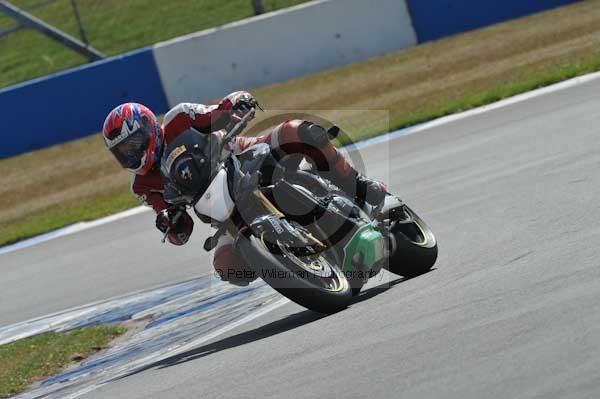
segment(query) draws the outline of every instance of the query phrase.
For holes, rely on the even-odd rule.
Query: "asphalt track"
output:
[[[505,398],[595,398],[600,396],[600,275],[598,258],[600,238],[600,79],[361,150],[370,175],[390,181],[390,190],[399,194],[428,221],[439,239],[440,255],[435,271],[408,281],[381,279],[381,288],[368,290],[346,311],[323,318],[290,303],[184,354],[164,360],[141,372],[113,382],[82,397],[89,398],[224,398],[270,397]],[[0,326],[147,287],[184,280],[211,272],[210,259],[200,247],[205,229],[199,226],[191,244],[181,248],[161,246],[150,214],[143,214],[0,256]]]

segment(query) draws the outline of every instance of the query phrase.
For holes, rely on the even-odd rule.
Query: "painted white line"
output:
[[[89,222],[79,222],[51,232],[47,233],[9,245],[0,248],[0,255],[36,245],[53,239],[69,235],[76,233],[119,220],[148,211],[151,211],[151,208],[143,206],[138,206],[122,212]]]
[[[342,147],[346,151],[354,151],[359,150],[404,136],[420,132],[471,117],[496,110],[552,93],[581,85],[595,80],[600,79],[600,71],[578,77],[508,98],[494,103],[456,114],[451,115],[368,139]],[[0,255],[31,246],[56,238],[72,234],[98,226],[151,210],[147,207],[140,206],[91,222],[82,222],[6,246],[0,248]]]

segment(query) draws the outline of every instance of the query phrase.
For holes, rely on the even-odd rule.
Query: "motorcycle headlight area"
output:
[[[177,186],[184,195],[195,197],[201,196],[206,190],[210,184],[212,175],[210,163],[202,159],[198,160],[191,156],[186,154],[175,161],[172,166],[169,172],[170,178]]]

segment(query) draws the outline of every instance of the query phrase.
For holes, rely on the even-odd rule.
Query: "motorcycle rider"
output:
[[[183,245],[188,241],[193,229],[193,219],[185,212],[175,221],[163,197],[164,185],[159,166],[163,150],[175,137],[191,128],[202,134],[224,135],[226,127],[238,121],[258,104],[249,92],[239,91],[230,94],[217,104],[210,106],[192,103],[181,103],[166,113],[161,127],[153,111],[138,103],[125,103],[118,106],[109,113],[103,125],[103,135],[105,144],[122,167],[133,173],[131,189],[145,204],[151,206],[157,214],[156,227],[163,233],[168,232],[168,241],[175,245]],[[236,137],[226,150],[238,153],[258,143],[267,143],[278,159],[290,155],[301,154],[316,166],[317,171],[347,193],[356,196],[357,200],[379,205],[387,193],[385,185],[367,178],[356,171],[342,154],[333,146],[325,129],[317,124],[304,120],[287,120],[265,135],[253,137]],[[252,280],[244,270],[243,262],[233,250],[233,238],[223,234],[219,239],[212,264],[222,280],[238,285],[246,285]]]

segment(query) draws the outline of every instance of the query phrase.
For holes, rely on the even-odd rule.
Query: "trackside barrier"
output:
[[[320,0],[238,22],[220,28],[207,30],[159,44],[154,47],[154,53],[163,85],[170,105],[190,101],[205,101],[221,97],[226,93],[236,90],[254,88],[279,82],[416,45],[416,37],[405,0]]]
[[[430,41],[512,19],[564,5],[574,3],[580,0],[407,0],[413,24],[417,33],[419,43]]]
[[[144,49],[139,51],[97,62],[78,68],[21,84],[0,91],[0,107],[3,123],[0,137],[5,138],[0,147],[0,158],[3,158],[83,137],[101,130],[104,118],[108,112],[120,102],[129,101],[141,102],[160,112],[167,111],[167,104],[151,49]]]
[[[0,90],[0,114],[2,121],[0,159],[82,137],[98,132],[108,111],[121,102],[134,101],[144,103],[160,114],[180,102],[212,100],[235,90],[255,88],[396,51],[424,42],[555,7],[573,3],[581,0],[509,0],[495,1],[473,0],[317,0],[301,5],[185,36],[144,49]]]

